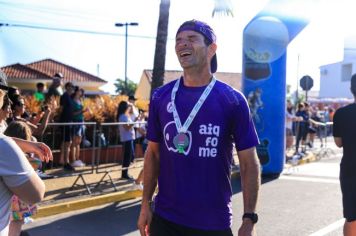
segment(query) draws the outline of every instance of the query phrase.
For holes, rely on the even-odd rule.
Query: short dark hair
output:
[[[21,102],[25,100],[24,97],[18,94],[14,94],[12,98],[12,100],[10,97],[12,103],[11,106],[12,110],[14,110],[16,106],[20,106],[23,105],[23,102]]]
[[[65,85],[65,89],[67,89],[69,87],[73,87],[73,84],[71,82],[67,82]]]
[[[351,90],[352,94],[356,97],[356,74],[354,74],[351,78]]]
[[[119,119],[120,115],[124,114],[128,108],[129,106],[128,102],[126,101],[121,101],[118,106],[117,113],[117,120]]]
[[[36,84],[36,87],[39,88],[43,88],[44,87],[44,83],[40,82]]]
[[[71,98],[74,98],[76,93],[79,91],[81,91],[83,96],[84,96],[85,91],[83,90],[85,89],[78,87],[80,86],[74,86],[74,92],[71,96],[73,97]]]

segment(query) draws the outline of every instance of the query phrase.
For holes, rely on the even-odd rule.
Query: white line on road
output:
[[[329,225],[324,228],[321,229],[316,232],[313,232],[315,233],[308,235],[311,236],[323,236],[329,233],[334,231],[339,228],[342,227],[345,221],[345,219],[341,219]]]
[[[327,183],[332,183],[339,184],[339,180],[333,179],[318,178],[295,176],[290,176],[282,175],[278,178],[280,179],[289,180],[301,181],[308,182]]]

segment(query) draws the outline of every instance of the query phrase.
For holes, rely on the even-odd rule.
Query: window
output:
[[[341,81],[350,81],[352,74],[352,64],[345,64],[341,66],[343,67],[342,68]]]

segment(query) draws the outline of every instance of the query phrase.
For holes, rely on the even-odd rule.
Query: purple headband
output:
[[[187,31],[189,30],[197,32],[203,35],[205,39],[209,42],[209,44],[216,42],[216,36],[212,28],[204,22],[196,20],[191,20],[183,23],[179,28],[176,34],[176,35],[181,32],[183,31]],[[217,59],[216,54],[212,57],[211,62],[211,73],[215,73],[217,70]]]

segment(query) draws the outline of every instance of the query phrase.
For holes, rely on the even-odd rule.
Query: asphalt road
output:
[[[306,235],[317,236],[334,236],[342,235],[342,228],[343,222],[342,215],[341,194],[338,180],[339,166],[341,155],[339,151],[319,161],[286,169],[279,179],[264,179],[261,188],[258,209],[260,220],[257,226],[257,235],[262,236],[302,236]],[[139,212],[139,200],[109,204],[102,206],[40,219],[25,226],[30,235],[41,236],[57,236],[61,235],[72,236],[91,236],[122,235],[135,236],[140,235],[135,225]],[[242,208],[242,197],[239,178],[235,178],[232,183],[233,187],[233,202],[234,222],[232,227],[235,236],[241,222]]]

